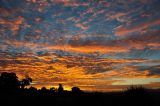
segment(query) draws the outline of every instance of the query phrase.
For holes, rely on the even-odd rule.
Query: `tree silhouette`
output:
[[[20,80],[20,85],[22,89],[24,89],[26,85],[27,86],[30,85],[31,81],[32,83],[32,79],[30,78],[25,78],[24,80],[23,78],[21,82]]]
[[[14,90],[19,88],[19,83],[18,78],[15,73],[11,73],[3,72],[2,74],[1,72],[0,79],[0,88],[6,90]]]
[[[63,86],[62,84],[59,84],[58,91],[60,93],[62,93],[64,91]]]
[[[79,89],[81,88],[76,87],[72,87],[72,92],[74,93],[78,93],[83,92]]]
[[[41,90],[42,91],[47,91],[47,88],[46,87],[42,87]]]
[[[55,87],[51,87],[50,90],[51,92],[55,92],[56,90],[56,88]]]
[[[33,91],[37,91],[37,88],[31,86],[29,89],[29,90]]]

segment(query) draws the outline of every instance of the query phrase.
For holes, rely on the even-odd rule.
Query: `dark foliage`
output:
[[[39,105],[46,106],[74,106],[124,106],[160,106],[159,97],[160,99],[160,90],[154,90],[146,89],[141,86],[132,86],[126,90],[122,92],[115,92],[105,93],[91,92],[92,93],[80,91],[80,88],[76,87],[72,87],[72,91],[65,91],[62,84],[59,84],[59,85],[58,89],[54,88],[46,89],[48,88],[42,87],[39,91],[36,87],[24,88],[32,82],[31,78],[27,78],[20,81],[19,82],[18,78],[15,73],[1,73],[0,78],[0,104],[4,104],[1,106],[8,106],[6,105],[13,106],[33,106],[41,106]]]
[[[62,84],[59,84],[58,91],[60,93],[62,93],[64,91],[63,86]]]
[[[18,78],[15,73],[9,73],[3,72],[5,73],[1,73],[0,80],[0,89],[3,90],[14,90],[18,88],[19,88],[19,83]]]
[[[76,87],[72,87],[72,92],[76,94],[78,94],[82,92],[80,89],[81,88]]]

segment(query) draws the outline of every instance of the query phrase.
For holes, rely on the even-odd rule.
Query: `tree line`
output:
[[[36,90],[38,89],[34,87],[26,88],[26,86],[29,86],[32,82],[32,78],[28,77],[25,78],[21,80],[19,80],[16,74],[11,72],[11,73],[6,72],[2,72],[0,75],[0,90],[3,91],[13,91],[18,90],[29,89]],[[53,87],[48,90],[55,92],[59,92],[60,93],[64,92],[64,89],[62,84],[59,84],[59,85],[58,89],[57,89]],[[81,92],[80,88],[78,87],[72,87],[71,90],[72,88],[72,92]],[[40,89],[44,91],[49,89],[47,89],[48,88],[43,87]]]

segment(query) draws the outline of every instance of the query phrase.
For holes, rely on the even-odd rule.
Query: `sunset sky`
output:
[[[115,91],[124,89],[131,85],[142,85],[149,88],[160,88],[160,0],[0,0],[0,72],[15,72],[20,79],[30,76],[33,80],[32,86],[39,88],[44,86],[48,88],[55,86],[56,87],[59,83],[63,84],[65,89],[69,90],[73,86],[77,86],[86,91]]]

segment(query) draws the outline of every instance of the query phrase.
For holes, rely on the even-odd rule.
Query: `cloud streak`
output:
[[[150,27],[156,26],[160,25],[160,20],[158,20],[160,19],[149,22],[143,23],[137,26],[132,27],[132,26],[130,26],[131,28],[130,29],[128,25],[128,27],[120,26],[116,28],[116,30],[115,34],[118,36],[124,36],[131,33],[136,32],[142,32],[140,31],[145,30],[149,28]]]

